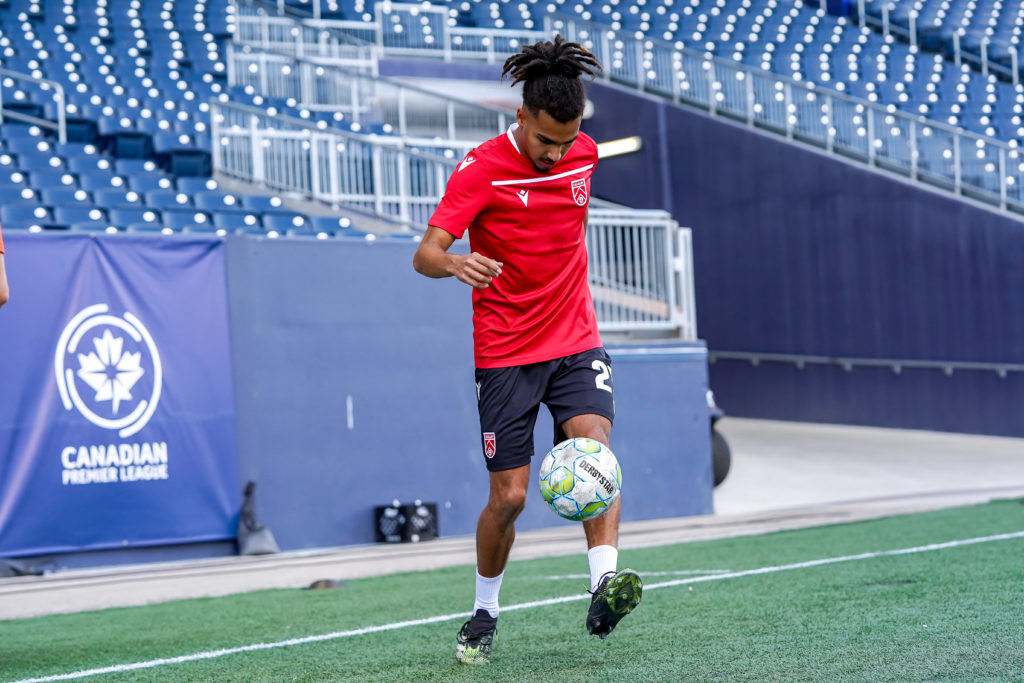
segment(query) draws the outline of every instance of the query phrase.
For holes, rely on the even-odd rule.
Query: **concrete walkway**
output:
[[[1024,496],[1024,440],[922,432],[725,418],[718,425],[733,448],[733,467],[726,481],[716,490],[714,515],[623,523],[620,545],[624,549],[759,533],[851,521],[981,502],[996,498]],[[323,578],[346,579],[475,563],[473,538],[457,536],[418,545],[378,545],[289,553],[260,557],[238,557],[162,564],[68,571],[44,576],[0,579],[0,620],[160,602],[168,600],[215,596],[272,588],[299,588]],[[571,526],[519,534],[511,558],[524,559],[586,552],[581,533]]]

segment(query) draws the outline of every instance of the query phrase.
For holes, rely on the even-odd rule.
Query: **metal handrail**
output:
[[[808,83],[657,39],[636,40],[632,35],[592,22],[557,14],[546,18],[546,27],[586,46],[606,65],[605,79],[703,108],[714,116],[727,116],[752,127],[767,129],[823,148],[831,154],[859,158],[868,163],[958,196],[968,196],[1014,216],[1024,210],[1024,151],[1017,146],[918,115],[901,112],[892,105],[881,105],[818,85]],[[836,113],[838,107],[861,119],[859,136],[864,144],[840,138]],[[698,83],[680,79],[681,61],[688,60],[705,76]],[[922,143],[925,138],[949,140],[949,145],[940,155],[928,157]],[[817,123],[801,127],[796,114],[805,103],[816,111]],[[648,67],[660,56],[666,77],[653,81],[648,78]],[[753,88],[758,81],[772,94],[775,101],[757,102]],[[877,127],[889,127],[898,134],[878,138]],[[968,161],[982,159],[981,169],[967,168]],[[896,147],[896,153],[887,153],[881,148],[887,141]],[[731,91],[742,104],[730,103],[725,96]],[[898,146],[911,131],[915,135],[905,147]],[[981,181],[986,178],[993,181],[990,188]],[[1010,159],[1018,168],[1011,172]]]
[[[313,29],[327,33],[331,37],[341,40],[343,35],[351,37],[354,31],[360,34],[373,33],[372,41],[359,40],[391,55],[420,55],[441,56],[447,63],[457,59],[482,59],[489,63],[494,63],[508,52],[495,46],[506,44],[516,46],[543,39],[549,36],[544,31],[523,29],[474,28],[448,25],[448,9],[424,4],[393,2],[377,2],[374,6],[374,22],[359,22],[312,18],[289,11],[272,18],[262,15],[239,15],[239,19],[256,20],[263,16],[263,21],[292,21],[294,27]],[[417,16],[434,16],[440,28],[436,45],[431,48],[389,45],[383,29],[385,10],[389,15],[402,12]],[[239,1],[252,7],[252,0],[232,0],[237,8]],[[304,50],[309,57],[309,50],[316,47],[310,42]]]
[[[745,360],[755,366],[763,362],[793,363],[799,370],[808,365],[827,365],[838,366],[848,372],[857,367],[887,367],[896,375],[906,368],[940,370],[948,376],[957,371],[970,371],[993,372],[1003,379],[1011,372],[1024,372],[1024,364],[958,361],[850,357],[756,352],[725,351],[709,349],[708,356],[710,364],[722,360]]]
[[[67,102],[63,86],[58,82],[43,78],[37,78],[32,75],[0,68],[0,124],[6,118],[24,122],[57,131],[58,141],[63,144],[67,141],[66,104]],[[3,106],[3,78],[12,78],[44,86],[43,90],[51,88],[55,91],[53,99],[57,104],[57,118],[56,122],[15,111],[11,111]]]
[[[349,207],[402,224],[407,229],[424,230],[462,156],[439,142],[433,153],[414,148],[403,138],[357,134],[340,130],[324,129],[304,121],[267,113],[264,109],[214,100],[211,104],[211,132],[213,163],[216,174],[339,207]],[[604,331],[627,333],[656,331],[687,339],[696,339],[692,246],[689,230],[680,228],[667,212],[590,208],[586,237],[589,255],[591,289],[599,325]]]
[[[505,131],[514,114],[505,110],[442,94],[415,85],[341,66],[269,51],[254,51],[246,45],[239,51],[229,42],[227,58],[229,86],[252,86],[255,92],[265,97],[284,97],[284,91],[297,92],[296,106],[307,110],[350,113],[352,122],[360,122],[366,100],[381,100],[393,96],[394,101],[384,108],[377,102],[379,113],[386,116],[392,104],[394,109],[392,120],[382,121],[391,125],[396,135],[411,135],[409,120],[419,114],[421,119],[428,109],[439,112],[444,119],[443,125],[427,133],[454,140],[479,142]],[[467,128],[465,123],[460,126],[457,119],[465,120],[467,116],[476,122],[493,121],[494,125],[479,129],[485,136],[459,134]],[[279,69],[274,78],[270,77],[271,67]]]

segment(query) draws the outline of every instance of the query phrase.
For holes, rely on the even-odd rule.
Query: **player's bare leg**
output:
[[[514,522],[525,507],[530,473],[530,467],[525,465],[518,468],[490,473],[490,493],[488,502],[479,518],[476,535],[477,561],[477,569],[482,576],[489,577],[497,576],[504,570],[515,535]]]
[[[529,465],[509,470],[490,472],[490,493],[488,501],[478,520],[477,533],[477,589],[473,615],[461,628],[457,636],[456,657],[463,664],[485,664],[489,662],[497,627],[498,594],[503,574],[515,535],[514,522],[525,506],[530,472]]]
[[[599,517],[583,522],[588,548],[588,556],[591,572],[591,591],[593,596],[586,623],[589,632],[603,639],[607,637],[623,617],[634,609],[640,601],[642,593],[642,582],[638,574],[629,568],[616,572],[618,535],[621,495],[606,512]],[[568,438],[586,437],[596,440],[610,448],[611,422],[603,416],[587,414],[571,418],[563,423],[562,428]]]

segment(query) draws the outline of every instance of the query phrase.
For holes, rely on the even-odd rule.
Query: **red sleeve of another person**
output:
[[[491,185],[483,163],[471,151],[449,178],[444,195],[428,224],[445,230],[458,239],[462,238],[466,230],[486,207],[490,197]]]

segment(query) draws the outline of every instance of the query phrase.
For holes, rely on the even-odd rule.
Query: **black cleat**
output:
[[[493,643],[496,633],[496,625],[497,619],[493,617],[484,609],[478,609],[471,619],[464,623],[457,636],[456,659],[463,664],[488,664],[491,656]]]
[[[593,595],[586,622],[589,633],[598,636],[603,640],[609,635],[621,619],[632,611],[640,602],[642,595],[642,580],[636,572],[630,569],[624,569],[615,573],[609,572],[603,576],[596,590],[591,593]]]

